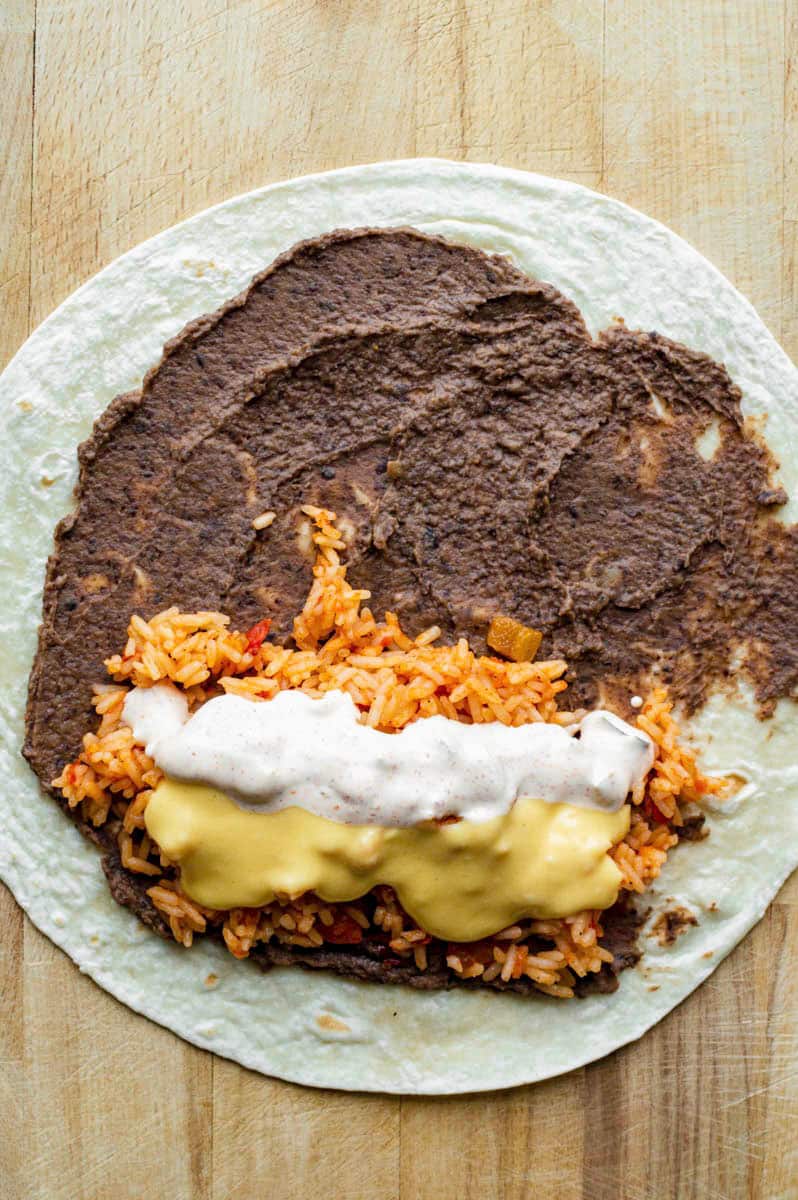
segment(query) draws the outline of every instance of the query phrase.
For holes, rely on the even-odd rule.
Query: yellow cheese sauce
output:
[[[394,887],[404,908],[425,931],[448,941],[470,941],[485,937],[524,917],[559,918],[590,908],[607,909],[617,898],[621,874],[606,852],[629,831],[629,806],[610,812],[522,797],[505,814],[483,821],[462,820],[440,825],[431,820],[409,827],[342,824],[295,806],[268,813],[244,810],[221,791],[206,786],[164,778],[150,798],[145,815],[147,830],[166,855],[180,865],[182,887],[189,897],[210,908],[257,907],[271,902],[277,893],[295,895],[311,890],[328,902],[353,901],[381,883]]]

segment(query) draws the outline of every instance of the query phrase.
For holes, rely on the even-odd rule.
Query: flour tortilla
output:
[[[691,724],[706,769],[736,773],[745,786],[710,818],[711,837],[678,849],[647,898],[656,913],[679,904],[699,920],[670,949],[645,936],[642,966],[623,974],[618,993],[571,1002],[464,991],[426,993],[354,982],[291,968],[265,974],[207,941],[187,952],[155,937],[110,898],[96,852],[45,795],[20,755],[27,678],[35,649],[44,567],[56,521],[69,510],[77,466],[76,447],[114,395],[137,387],[167,341],[191,318],[216,308],[289,245],[337,227],[407,225],[506,255],[531,275],[553,283],[577,304],[594,334],[621,315],[629,326],[656,330],[722,361],[742,391],[744,413],[764,415],[764,435],[782,465],[781,481],[792,497],[798,496],[798,459],[788,455],[798,431],[798,373],[745,299],[696,250],[649,217],[577,185],[493,166],[415,160],[358,167],[289,181],[238,197],[166,231],[118,259],[61,305],[27,341],[0,379],[0,636],[5,650],[0,663],[0,874],[36,925],[116,998],[193,1043],[267,1074],[315,1086],[400,1093],[461,1093],[533,1082],[579,1067],[640,1036],[698,986],[760,917],[786,877],[798,864],[798,764],[793,763],[798,711],[793,701],[782,701],[770,722],[757,721],[749,693],[714,698]],[[780,518],[795,521],[798,503],[793,497]]]

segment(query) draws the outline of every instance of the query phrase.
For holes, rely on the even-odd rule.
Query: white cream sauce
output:
[[[124,704],[124,719],[166,775],[179,780],[206,784],[226,793],[244,808],[271,813],[293,805],[338,822],[403,827],[452,814],[477,823],[507,813],[520,796],[616,812],[651,766],[654,754],[650,738],[609,712],[597,710],[569,729],[544,722],[509,728],[498,722],[470,726],[439,716],[418,720],[397,734],[382,733],[360,723],[356,706],[347,694],[335,690],[316,700],[299,691],[282,691],[271,701],[255,702],[231,694],[213,698],[190,717],[184,695],[168,683],[131,690]]]

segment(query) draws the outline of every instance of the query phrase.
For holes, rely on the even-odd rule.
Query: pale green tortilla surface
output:
[[[97,853],[45,795],[20,755],[27,679],[35,647],[44,567],[56,521],[70,509],[78,443],[89,435],[93,420],[118,393],[134,388],[183,324],[240,291],[256,272],[296,241],[339,227],[409,225],[510,256],[520,268],[557,286],[578,305],[594,333],[621,316],[629,326],[656,330],[723,361],[743,393],[745,413],[767,414],[765,437],[782,463],[781,479],[791,496],[798,495],[798,373],[744,298],[702,256],[658,223],[618,203],[570,183],[489,166],[417,160],[359,167],[291,181],[235,198],[153,238],[116,261],[67,300],[27,341],[0,379],[0,636],[5,650],[0,661],[0,874],[36,925],[116,998],[194,1043],[259,1071],[315,1086],[404,1093],[466,1092],[536,1081],[579,1067],[640,1036],[698,985],[761,916],[786,876],[798,865],[798,778],[796,705],[784,700],[771,722],[759,722],[747,697],[715,697],[692,725],[707,769],[734,771],[747,782],[732,801],[711,816],[711,837],[674,853],[650,897],[656,911],[676,903],[691,910],[699,920],[668,950],[646,936],[644,963],[623,975],[618,993],[565,1003],[489,992],[423,992],[344,981],[324,973],[279,968],[266,975],[206,941],[187,952],[155,937],[110,898]],[[328,1031],[327,1013],[349,1030]],[[792,499],[785,517],[795,520],[798,504]]]

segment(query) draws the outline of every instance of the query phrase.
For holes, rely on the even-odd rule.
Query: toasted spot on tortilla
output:
[[[351,1029],[346,1023],[326,1012],[319,1014],[316,1018],[316,1022],[319,1028],[325,1032],[351,1033]]]

